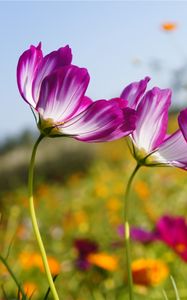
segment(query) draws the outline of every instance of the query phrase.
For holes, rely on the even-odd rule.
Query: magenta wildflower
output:
[[[155,230],[155,234],[157,234],[158,238],[165,243],[175,251],[183,260],[187,262],[187,224],[186,220],[182,217],[166,216],[164,216],[157,222]]]
[[[141,228],[137,227],[132,227],[130,231],[130,235],[132,239],[133,240],[144,243],[146,244],[154,241],[158,239],[158,235],[154,232],[147,231]],[[123,224],[120,224],[117,229],[117,230],[119,237],[124,237],[125,232]]]
[[[141,241],[143,243],[147,244],[156,240],[158,239],[157,234],[144,230],[140,228],[135,228],[135,227],[131,229],[131,236],[133,240],[137,241]]]
[[[132,228],[131,231],[131,235],[132,239],[133,239],[140,242],[144,244],[157,241],[161,241],[167,245],[175,251],[183,260],[187,262],[187,222],[184,217],[176,216],[171,216],[165,215],[167,216],[162,216],[157,222],[153,230],[151,231],[147,231],[142,228],[136,227]],[[124,230],[123,233],[124,235]]]
[[[94,102],[84,95],[89,83],[90,78],[88,72],[85,68],[80,68],[71,64],[72,58],[71,50],[69,46],[63,47],[56,51],[54,51],[43,57],[41,47],[41,43],[37,47],[32,46],[22,54],[19,60],[17,68],[17,79],[19,91],[23,98],[39,116],[38,127],[43,135],[52,136],[69,136],[82,141],[91,142],[96,142],[113,140],[129,134],[135,129],[136,115],[134,110],[127,107],[128,102],[118,98],[107,101],[105,100],[99,100]]]
[[[121,95],[124,100],[128,100],[130,107],[136,109],[137,113],[137,119],[136,128],[130,136],[133,143],[133,154],[140,164],[149,165],[165,165],[174,166],[185,169],[187,168],[187,144],[180,129],[170,135],[167,134],[168,117],[168,112],[171,101],[171,89],[160,89],[155,87],[144,94],[148,82],[151,78],[147,77],[145,79],[131,84],[125,88]],[[186,126],[186,137],[187,135],[187,124]],[[186,125],[187,123],[187,117],[186,119]]]
[[[84,271],[90,268],[91,264],[90,263],[87,259],[88,255],[92,253],[96,253],[97,252],[99,247],[97,243],[96,242],[89,239],[76,239],[74,242],[74,246],[76,249],[78,253],[78,256],[75,262],[77,268]]]

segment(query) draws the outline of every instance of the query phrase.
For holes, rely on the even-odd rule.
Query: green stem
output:
[[[23,289],[22,288],[22,287],[18,281],[16,277],[10,267],[6,260],[7,259],[4,259],[0,254],[0,260],[4,265],[8,271],[14,281],[17,286],[19,291],[21,292],[23,299],[27,299],[26,295]]]
[[[40,233],[39,229],[35,212],[33,197],[33,183],[34,167],[35,159],[37,148],[40,142],[44,137],[43,135],[40,135],[35,144],[33,148],[32,154],[29,167],[28,187],[29,195],[29,202],[30,212],[33,228],[38,244],[41,254],[44,267],[47,278],[54,300],[59,300],[59,299],[53,280],[48,263],[47,256],[45,250]]]
[[[129,196],[132,183],[133,180],[137,172],[141,166],[142,165],[137,164],[128,181],[125,193],[124,213],[124,221],[125,239],[126,254],[126,258],[128,277],[128,283],[129,295],[129,299],[132,300],[134,299],[133,286],[133,281],[131,267],[131,262],[130,243],[130,227],[128,219],[128,216]]]

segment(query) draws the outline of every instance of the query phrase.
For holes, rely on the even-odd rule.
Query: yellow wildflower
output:
[[[96,197],[102,198],[106,198],[108,195],[108,190],[107,186],[102,183],[98,183],[95,188],[95,191]]]

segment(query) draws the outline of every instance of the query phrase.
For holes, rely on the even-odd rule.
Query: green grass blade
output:
[[[176,284],[174,279],[171,275],[170,277],[172,284],[173,287],[175,292],[176,300],[180,300],[180,298]]]
[[[50,292],[50,287],[49,287],[44,297],[44,300],[47,300]],[[55,282],[56,278],[57,280],[58,274],[53,277],[53,282]]]
[[[165,300],[169,300],[165,291],[164,289],[162,292]]]
[[[8,264],[5,258],[3,258],[0,254],[0,260],[6,268],[8,271],[13,280],[17,286],[18,288],[18,292],[19,290],[22,295],[22,299],[24,300],[28,298],[27,297],[22,288],[20,284],[17,279],[12,270]]]

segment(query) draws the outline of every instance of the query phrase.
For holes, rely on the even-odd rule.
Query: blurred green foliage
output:
[[[125,139],[109,143],[90,145],[66,139],[47,139],[40,145],[37,157],[35,179],[35,203],[38,220],[42,235],[53,273],[60,273],[56,280],[56,284],[61,300],[103,300],[101,299],[116,300],[128,299],[127,292],[127,283],[123,239],[118,236],[117,228],[123,222],[124,190],[129,176],[135,166],[135,162],[129,152]],[[29,137],[26,143],[20,141],[15,147],[8,147],[6,151],[1,151],[0,160],[1,164],[0,177],[1,196],[0,251],[1,255],[5,256],[11,243],[8,259],[9,264],[26,291],[35,290],[32,299],[43,299],[48,287],[39,257],[39,252],[33,235],[29,212],[27,194],[27,170],[32,147],[33,138]],[[134,181],[130,204],[130,221],[133,226],[139,226],[149,229],[153,228],[157,219],[164,214],[179,215],[186,216],[187,208],[187,175],[185,171],[173,168],[147,168],[143,167],[140,171]],[[159,242],[145,245],[135,242],[131,242],[133,261],[141,258],[158,259],[163,261],[168,267],[177,284],[181,299],[187,299],[186,279],[187,275],[187,265],[171,249]],[[88,238],[98,243],[99,247],[99,253],[104,253],[112,257],[117,263],[116,270],[110,270],[110,262],[103,267],[98,264],[94,264],[86,271],[79,270],[75,264],[78,254],[74,246],[74,241],[81,238]],[[169,299],[175,299],[173,290],[169,277],[164,281],[160,281],[157,286],[135,286],[136,299],[164,299],[162,290],[165,289]],[[4,267],[0,265],[0,282],[7,294],[8,298],[12,300],[16,298],[16,286]],[[171,132],[176,128],[176,116],[171,116],[170,127]],[[0,293],[0,299],[4,300],[6,298]]]

